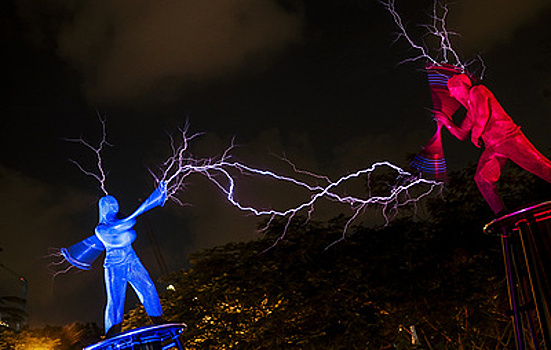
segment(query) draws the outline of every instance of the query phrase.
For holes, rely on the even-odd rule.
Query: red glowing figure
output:
[[[497,216],[504,212],[505,207],[497,191],[497,182],[507,160],[511,160],[524,169],[551,183],[551,161],[541,154],[527,139],[520,129],[507,114],[491,92],[483,85],[473,85],[471,80],[466,74],[458,74],[448,79],[448,88],[450,95],[467,109],[467,115],[459,126],[455,125],[451,120],[451,116],[439,111],[435,113],[436,120],[446,127],[452,135],[463,141],[470,135],[473,144],[477,147],[484,149],[479,161],[475,176],[475,182],[486,201]]]

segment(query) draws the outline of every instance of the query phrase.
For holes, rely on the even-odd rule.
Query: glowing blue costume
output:
[[[166,200],[166,184],[162,181],[157,189],[146,199],[134,213],[123,219],[118,219],[119,204],[113,196],[108,195],[99,199],[99,222],[95,230],[95,234],[69,248],[62,248],[61,251],[64,257],[72,264],[82,269],[90,269],[90,264],[105,248],[106,254],[104,262],[104,273],[107,297],[107,303],[105,311],[105,330],[107,334],[120,332],[124,311],[124,306],[127,283],[131,284],[147,313],[155,323],[162,322],[162,310],[156,288],[147,271],[132,248],[132,244],[137,236],[133,228],[136,222],[136,217],[157,206],[163,206]]]
[[[166,185],[162,182],[152,195],[131,215],[123,219],[116,219],[119,208],[117,200],[112,196],[102,197],[99,202],[99,223],[95,230],[95,234],[106,248],[106,256],[104,262],[105,280],[107,296],[107,303],[105,311],[105,328],[107,332],[114,325],[120,324],[123,319],[125,298],[127,283],[130,283],[149,316],[154,317],[159,317],[163,314],[156,288],[147,271],[132,248],[132,244],[136,237],[136,232],[132,229],[136,222],[135,218],[144,212],[158,205],[164,205],[166,198]]]

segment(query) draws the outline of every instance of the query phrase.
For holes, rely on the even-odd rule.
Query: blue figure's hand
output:
[[[163,207],[166,201],[167,197],[167,188],[166,183],[165,181],[161,181],[159,184],[159,185],[156,190],[157,191],[160,193],[161,197],[161,201],[160,206]]]
[[[153,192],[138,208],[134,213],[130,215],[127,219],[134,219],[138,216],[147,211],[157,206],[163,206],[167,198],[167,192],[166,183],[162,180],[159,185]]]

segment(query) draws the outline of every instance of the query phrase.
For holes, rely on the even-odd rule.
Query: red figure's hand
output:
[[[450,118],[444,113],[439,111],[435,111],[434,114],[434,119],[438,122],[446,126],[450,123]]]

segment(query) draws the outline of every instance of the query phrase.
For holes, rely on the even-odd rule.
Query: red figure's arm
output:
[[[435,112],[435,119],[439,122],[454,136],[463,142],[467,137],[471,129],[473,124],[472,122],[472,118],[468,115],[465,117],[460,126],[455,125],[449,116],[441,112]]]

